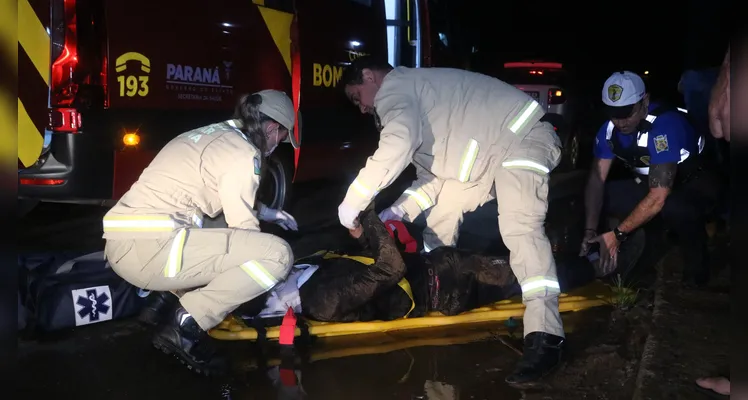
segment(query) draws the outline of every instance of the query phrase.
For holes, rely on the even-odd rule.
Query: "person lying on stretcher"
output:
[[[349,322],[421,317],[432,311],[438,311],[445,315],[455,315],[521,294],[521,289],[510,267],[508,256],[490,256],[450,247],[440,247],[426,254],[416,253],[416,244],[403,223],[390,221],[382,223],[375,212],[368,210],[360,213],[361,226],[350,233],[361,245],[361,251],[355,254],[343,255],[323,251],[299,260],[285,282],[273,289],[265,299],[259,298],[252,301],[264,301],[265,308],[258,316],[281,316],[289,306],[309,320],[332,322]],[[593,281],[596,276],[595,263],[584,257],[556,255],[557,270],[562,293]],[[620,265],[634,263],[641,253],[641,246],[635,241],[626,241],[619,254]]]

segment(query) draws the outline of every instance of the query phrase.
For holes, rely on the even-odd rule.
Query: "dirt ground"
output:
[[[680,275],[676,267],[681,259],[675,254],[672,261],[663,264],[662,278],[658,280],[651,336],[646,351],[642,358],[642,366],[638,385],[639,389],[635,394],[634,399],[674,399],[683,400],[708,398],[706,394],[698,389],[694,382],[697,378],[707,376],[729,376],[729,353],[730,347],[728,343],[731,321],[729,295],[729,269],[725,268],[717,271],[717,275],[707,290],[693,290],[683,288],[679,281]]]
[[[635,389],[639,361],[650,329],[651,303],[651,293],[642,294],[637,305],[625,311],[611,307],[606,309],[607,313],[596,328],[587,327],[582,337],[576,336],[574,341],[568,341],[567,354],[571,354],[566,361],[547,381],[548,389],[536,392],[525,392],[523,398],[530,400],[563,399],[631,399]]]
[[[573,355],[547,380],[548,388],[542,392],[524,393],[523,399],[534,400],[557,399],[705,399],[707,395],[696,387],[694,380],[702,376],[729,375],[728,340],[730,310],[729,301],[730,272],[725,260],[727,238],[724,232],[713,234],[712,259],[712,279],[707,289],[686,289],[681,283],[681,258],[677,247],[672,248],[656,267],[656,277],[645,273],[636,286],[639,291],[637,303],[629,308],[612,307],[598,330],[590,329],[575,338],[579,343],[569,342],[568,353]]]

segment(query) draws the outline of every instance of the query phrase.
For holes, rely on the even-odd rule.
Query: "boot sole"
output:
[[[167,355],[172,356],[178,360],[182,364],[192,371],[200,375],[206,376],[211,376],[220,375],[220,373],[191,362],[185,359],[185,357],[181,356],[181,349],[179,349],[169,342],[163,341],[159,336],[153,339],[152,343],[155,348]]]
[[[550,387],[546,382],[542,382],[545,378],[553,373],[561,366],[562,362],[559,362],[558,364],[543,374],[538,378],[534,380],[523,382],[514,383],[506,382],[510,386],[516,389],[523,390],[531,390],[546,389]]]

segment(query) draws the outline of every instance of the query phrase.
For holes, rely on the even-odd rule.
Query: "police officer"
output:
[[[525,352],[517,368],[507,379],[510,384],[520,386],[537,381],[559,363],[564,335],[558,308],[559,285],[550,244],[543,228],[547,206],[549,173],[561,161],[560,141],[550,124],[540,121],[544,114],[538,103],[521,91],[499,80],[475,73],[453,69],[433,68],[424,69],[396,68],[369,57],[361,57],[346,69],[341,81],[348,97],[362,112],[374,115],[381,123],[380,145],[350,186],[338,210],[341,224],[351,229],[356,227],[358,213],[365,209],[379,191],[389,186],[412,161],[417,168],[417,180],[380,218],[413,220],[422,212],[436,213],[450,228],[434,233],[431,219],[427,234],[434,245],[452,244],[453,230],[458,227],[464,210],[478,206],[489,199],[494,184],[497,190],[500,232],[511,253],[510,264],[522,287],[525,310]]]
[[[633,232],[660,213],[666,224],[677,233],[684,256],[684,278],[689,284],[702,285],[708,281],[706,214],[718,194],[717,180],[702,160],[703,140],[695,131],[682,111],[651,101],[641,77],[629,71],[613,73],[606,81],[602,90],[602,98],[610,119],[602,125],[595,139],[593,164],[586,189],[586,232],[580,253],[586,254],[590,243],[597,241],[603,250],[603,261],[607,274],[615,269],[617,252],[620,244]],[[598,235],[597,231],[600,213],[604,203],[611,214],[624,218],[621,223],[611,231]],[[633,174],[635,178],[605,183],[612,164],[617,157]]]
[[[206,331],[220,323],[235,308],[269,290],[287,275],[294,259],[290,246],[281,238],[260,232],[258,219],[274,222],[288,229],[296,229],[296,223],[292,216],[281,210],[271,209],[255,200],[264,160],[281,141],[287,140],[294,123],[294,111],[290,100],[282,91],[266,90],[242,97],[237,105],[235,119],[192,130],[176,137],[163,148],[131,188],[104,217],[105,253],[112,267],[121,277],[137,287],[157,291],[187,291],[179,300],[172,313],[154,337],[153,344],[164,352],[175,354],[193,370],[203,374],[221,373],[225,366],[223,358],[214,355]],[[201,229],[203,216],[216,217],[223,210],[228,229]]]

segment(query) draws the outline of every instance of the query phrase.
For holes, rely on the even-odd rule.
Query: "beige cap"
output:
[[[283,142],[289,142],[296,148],[298,148],[293,132],[295,122],[293,103],[286,93],[276,90],[268,89],[256,93],[262,97],[262,102],[257,110],[276,121],[286,128],[289,132],[288,136]]]

